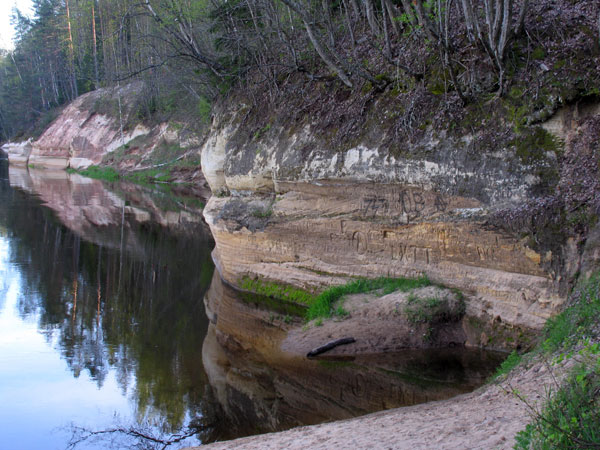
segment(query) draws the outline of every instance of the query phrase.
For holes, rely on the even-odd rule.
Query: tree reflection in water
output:
[[[39,319],[38,327],[48,342],[57,342],[59,351],[75,377],[86,371],[100,388],[111,369],[116,371],[119,384],[124,394],[133,393],[138,423],[156,423],[166,434],[181,429],[193,418],[202,416],[204,388],[207,382],[202,363],[201,346],[208,327],[202,300],[212,277],[213,267],[210,254],[213,243],[201,221],[182,221],[164,227],[153,221],[141,222],[125,210],[132,197],[143,197],[146,203],[154,202],[149,194],[129,187],[121,195],[126,197],[122,203],[105,208],[105,214],[121,213],[99,228],[85,223],[86,237],[74,232],[61,223],[61,206],[47,201],[45,193],[32,197],[8,186],[6,165],[2,171],[1,193],[5,214],[0,215],[0,229],[11,238],[11,260],[21,262],[22,289],[36,291],[39,295],[20,295],[18,306],[19,314],[24,317],[36,314]],[[65,208],[76,207],[81,200],[77,186],[67,180],[60,195]],[[95,189],[103,190],[101,182],[94,182]],[[98,192],[83,201],[95,201]],[[39,206],[41,202],[49,204],[51,209]]]

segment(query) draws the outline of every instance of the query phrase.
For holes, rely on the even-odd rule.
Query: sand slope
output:
[[[507,449],[513,447],[515,433],[523,429],[530,420],[530,410],[512,392],[516,390],[533,404],[544,400],[548,388],[556,385],[557,368],[549,369],[547,363],[539,362],[527,369],[518,371],[506,380],[485,386],[473,392],[446,400],[376,413],[349,420],[297,428],[282,432],[255,436],[203,446],[212,449],[383,449]]]

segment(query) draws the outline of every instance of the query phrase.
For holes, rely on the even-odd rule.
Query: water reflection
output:
[[[205,299],[208,316],[211,322],[203,347],[204,365],[216,398],[222,409],[221,414],[229,420],[230,426],[222,438],[230,438],[238,435],[279,430],[296,426],[348,418],[380,410],[447,398],[469,391],[482,384],[503,358],[502,354],[461,348],[447,349],[410,350],[394,353],[361,355],[349,357],[311,359],[281,351],[280,344],[288,329],[301,323],[289,324],[289,316],[277,315],[255,296],[249,297],[224,284],[216,271]]]
[[[160,423],[165,432],[177,430],[202,413],[206,376],[203,369],[200,350],[207,328],[202,298],[210,282],[213,270],[210,254],[212,243],[196,201],[164,195],[158,196],[146,189],[129,185],[115,185],[113,190],[107,190],[101,182],[62,172],[37,171],[10,167],[10,174],[4,161],[0,161],[0,194],[1,198],[0,233],[3,264],[0,307],[5,314],[9,288],[15,291],[15,312],[24,323],[34,320],[47,345],[54,348],[66,363],[71,376],[61,381],[65,390],[72,389],[80,378],[89,379],[98,390],[117,389],[117,394],[132,401],[136,420]],[[7,350],[3,347],[3,359],[19,360],[19,364],[33,364],[22,360],[18,347]],[[54,426],[67,425],[73,417],[57,417]],[[108,412],[127,417],[131,414],[126,409]],[[101,417],[91,427],[106,423],[107,417]],[[31,380],[32,388],[45,380]],[[9,370],[2,368],[0,372],[2,379]],[[0,391],[12,388],[1,383]],[[48,441],[42,434],[40,443]],[[32,410],[41,406],[30,404]],[[27,416],[17,420],[28,421]]]
[[[344,418],[388,408],[447,397],[473,389],[484,380],[498,361],[498,355],[460,350],[359,356],[353,358],[312,360],[280,351],[280,344],[290,326],[302,326],[301,319],[289,322],[299,308],[271,309],[258,296],[244,296],[222,283],[209,258],[213,242],[202,219],[199,199],[157,193],[129,184],[110,185],[64,172],[40,171],[9,167],[0,160],[0,398],[6,399],[0,408],[0,432],[12,448],[63,448],[68,436],[64,432],[49,440],[49,431],[72,421],[96,430],[110,425],[115,413],[125,421],[148,422],[164,433],[174,432],[196,420],[210,426],[199,438],[204,442]]]

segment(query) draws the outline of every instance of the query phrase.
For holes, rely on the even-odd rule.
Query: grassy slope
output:
[[[516,436],[516,449],[587,449],[600,448],[600,272],[596,272],[589,280],[581,281],[571,296],[572,304],[560,314],[548,321],[544,331],[544,340],[531,352],[522,357],[514,353],[499,368],[498,377],[534,358],[541,357],[558,363],[567,358],[575,358],[576,364],[564,381],[553,390],[549,390],[544,406],[539,410],[532,407],[532,422]],[[524,402],[529,401],[514,392]]]

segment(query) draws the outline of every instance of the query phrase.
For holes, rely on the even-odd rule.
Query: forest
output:
[[[84,93],[102,87],[118,86],[139,78],[145,82],[139,116],[143,118],[177,109],[181,97],[192,103],[199,116],[210,114],[211,104],[242,86],[256,105],[299,93],[290,85],[332,83],[350,92],[408,92],[424,86],[431,95],[443,96],[446,104],[466,105],[482,100],[507,96],[516,85],[519,95],[541,102],[564,102],[573,98],[598,94],[598,60],[600,52],[600,4],[593,0],[171,0],[34,0],[32,18],[15,9],[12,19],[16,28],[15,49],[0,51],[0,140],[16,140],[37,134],[56,116],[58,108]]]

